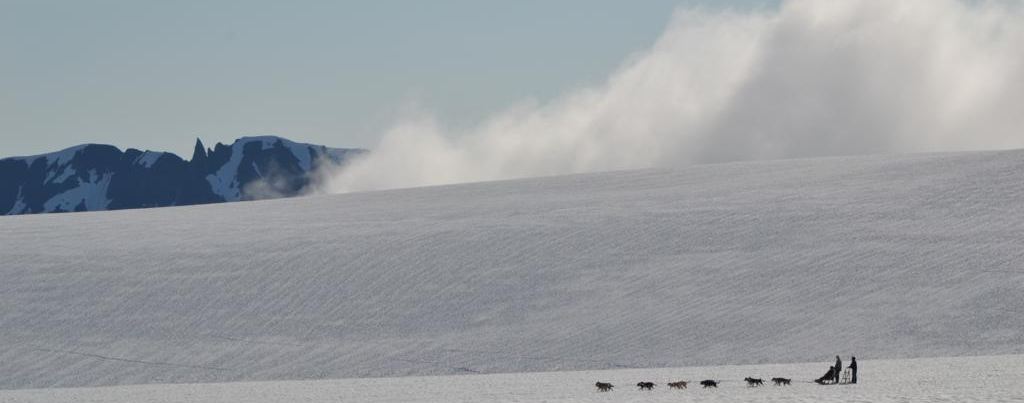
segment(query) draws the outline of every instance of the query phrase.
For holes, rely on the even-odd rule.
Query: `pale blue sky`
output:
[[[578,0],[310,1],[217,0],[173,1],[126,0],[0,0],[0,156],[42,153],[85,142],[178,152],[188,159],[195,136],[210,144],[252,134],[278,134],[295,140],[341,147],[372,147],[381,133],[411,104],[435,114],[448,125],[469,125],[497,110],[528,99],[544,101],[570,89],[600,82],[632,53],[646,49],[659,36],[676,7],[734,8],[775,7],[775,0],[655,0],[633,1]]]

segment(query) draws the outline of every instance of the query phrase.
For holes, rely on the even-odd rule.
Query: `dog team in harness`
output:
[[[849,365],[844,372],[841,358],[836,356],[834,365],[830,366],[827,373],[813,382],[822,385],[857,384],[857,377],[858,365],[856,361],[856,357],[852,357]],[[754,378],[748,377],[744,379],[748,387],[756,387],[765,385],[765,381],[760,378]],[[613,390],[614,386],[610,383],[600,382],[596,382],[595,387],[601,392],[608,392]],[[643,381],[636,384],[639,390],[650,391],[654,389],[655,385],[653,382]],[[788,378],[780,378],[776,377],[771,379],[775,386],[783,386],[790,385],[792,379]],[[670,382],[666,385],[673,389],[687,389],[688,381],[679,381],[677,382]],[[705,388],[717,388],[720,381],[712,380],[704,380],[699,383]]]

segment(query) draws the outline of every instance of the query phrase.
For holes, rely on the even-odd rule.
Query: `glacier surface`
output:
[[[607,402],[672,402],[687,401],[710,402],[878,403],[935,402],[983,403],[1024,401],[1024,355],[863,361],[859,384],[853,385],[819,386],[809,381],[822,373],[828,363],[701,367],[423,377],[375,378],[305,381],[286,381],[128,386],[0,391],[0,402],[23,403],[85,402],[128,403],[168,403],[172,402],[209,403],[235,402],[240,403],[347,402],[374,403],[461,403],[524,402],[551,403]],[[773,377],[793,378],[790,386],[746,387],[742,379],[746,377],[757,377],[767,380]],[[688,379],[691,383],[686,390],[670,390],[664,383]],[[708,378],[720,381],[718,389],[703,389],[696,383]],[[615,384],[612,392],[598,393],[593,384],[598,381]],[[634,385],[640,381],[653,381],[656,385],[652,391],[638,391]]]
[[[154,383],[185,383],[669,367],[823,361],[837,354],[876,359],[1024,353],[1024,247],[1024,151],[833,158],[711,165],[674,170],[641,170],[229,204],[78,214],[0,217],[0,390]]]

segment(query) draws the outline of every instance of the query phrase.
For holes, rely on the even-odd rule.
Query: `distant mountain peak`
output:
[[[187,161],[172,153],[129,148],[123,152],[115,146],[96,144],[84,144],[45,154],[0,159],[0,215],[157,207],[296,196],[309,192],[314,184],[312,172],[323,164],[339,166],[355,155],[366,151],[358,149],[342,149],[295,142],[278,136],[246,136],[236,140],[230,145],[218,144],[210,150],[197,138],[191,160]]]
[[[196,162],[200,162],[204,164],[207,157],[207,151],[204,146],[200,138],[196,137],[196,142],[194,148],[192,159],[189,161]]]

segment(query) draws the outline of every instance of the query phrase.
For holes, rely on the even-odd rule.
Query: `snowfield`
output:
[[[660,383],[679,377],[695,379],[706,372],[629,369],[820,361],[788,371],[800,379],[820,376],[833,355],[862,357],[863,387],[748,391],[733,384],[728,396],[816,393],[807,399],[897,399],[905,392],[1000,399],[1022,389],[1002,382],[1020,377],[1019,357],[993,358],[997,363],[951,360],[978,370],[962,374],[940,360],[918,367],[914,361],[871,361],[879,359],[1024,354],[1024,151],[835,158],[711,165],[674,170],[643,170],[219,205],[91,213],[0,217],[0,390],[140,384],[234,382],[617,369],[599,376],[620,385],[637,382],[633,374],[651,374]],[[405,401],[434,398],[467,401],[521,394],[523,400],[648,398],[624,387],[607,396],[591,394],[595,373],[568,372],[475,377],[362,379],[315,383],[340,400],[348,389],[366,401]],[[5,400],[74,393],[141,393],[130,401],[144,401],[149,390],[166,390],[214,400],[218,393],[293,393],[308,383],[274,383],[4,392]],[[906,367],[921,375],[894,382],[877,381]],[[724,367],[718,378],[740,379],[753,369]],[[691,390],[686,394],[714,400],[724,397]],[[675,398],[661,387],[648,396]]]
[[[1024,356],[994,356],[986,357],[859,361],[862,376],[858,385],[819,386],[807,380],[822,375],[829,363],[661,369],[649,369],[419,377],[347,379],[337,380],[122,386],[110,387],[0,391],[0,403],[108,402],[157,403],[185,402],[202,403],[274,403],[314,402],[409,403],[570,402],[846,402],[1024,402]],[[793,385],[786,387],[767,386],[752,388],[745,386],[742,380],[746,376],[768,378],[777,376],[794,378]],[[695,383],[707,377],[724,380],[718,389],[703,389]],[[694,381],[687,390],[671,390],[663,383],[681,379]],[[597,379],[617,385],[612,392],[598,393],[593,385]],[[657,383],[653,391],[638,391],[634,385],[643,379]]]

